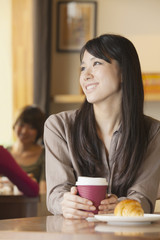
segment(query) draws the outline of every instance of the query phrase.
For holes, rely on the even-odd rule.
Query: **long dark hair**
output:
[[[141,70],[139,59],[134,45],[126,38],[118,35],[106,34],[88,41],[83,47],[80,54],[80,60],[82,61],[84,53],[87,50],[92,55],[111,63],[111,59],[116,59],[120,66],[122,77],[122,105],[121,103],[122,118],[121,127],[122,135],[120,139],[119,146],[114,156],[116,163],[112,188],[112,192],[118,196],[122,196],[126,195],[128,189],[133,183],[136,177],[136,174],[141,164],[147,142],[147,135],[148,137],[147,129],[145,125],[143,110],[144,95]],[[98,165],[100,168],[102,161],[100,146],[101,142],[97,135],[95,118],[94,116],[93,105],[89,103],[85,100],[76,117],[72,133],[72,139],[74,146],[75,153],[79,163],[79,165],[83,175],[94,176]]]

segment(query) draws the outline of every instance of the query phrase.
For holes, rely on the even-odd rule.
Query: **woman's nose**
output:
[[[89,69],[87,70],[86,70],[84,79],[87,80],[94,78],[93,77],[92,71]]]
[[[28,130],[29,129],[25,126],[24,125],[21,129],[22,134],[23,133],[26,133]]]

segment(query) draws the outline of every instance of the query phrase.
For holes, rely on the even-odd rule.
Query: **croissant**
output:
[[[117,204],[114,210],[114,215],[117,216],[144,216],[144,212],[142,208],[140,203],[138,201],[131,199],[127,199],[123,200]]]

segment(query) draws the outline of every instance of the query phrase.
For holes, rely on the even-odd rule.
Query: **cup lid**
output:
[[[96,177],[90,177],[80,176],[79,175],[78,180],[76,183],[77,186],[82,185],[108,185],[108,181],[107,183],[106,178]]]

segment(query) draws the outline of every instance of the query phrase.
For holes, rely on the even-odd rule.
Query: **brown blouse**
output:
[[[60,203],[62,200],[64,192],[69,191],[72,186],[74,186],[77,179],[81,174],[76,158],[74,157],[73,148],[71,141],[70,125],[71,121],[74,121],[77,109],[76,110],[63,112],[50,116],[46,121],[44,129],[44,140],[46,152],[46,170],[47,192],[47,206],[49,211],[54,214],[62,214],[61,206]],[[154,211],[155,202],[157,197],[158,186],[160,181],[160,123],[159,121],[146,116],[147,121],[150,121],[151,124],[149,140],[149,144],[146,150],[143,163],[140,168],[138,172],[137,178],[133,185],[128,189],[127,196],[123,196],[125,197],[135,199],[141,202],[143,208],[146,213],[149,213]],[[116,150],[118,145],[118,141],[121,136],[121,131],[119,130],[112,135],[111,144],[109,152],[109,161],[107,161],[107,157],[105,151],[104,146],[102,146],[102,154],[103,158],[102,169],[104,169],[102,176],[108,180],[110,187],[112,184],[112,180],[114,180],[112,174],[114,167],[113,159],[113,155]],[[119,198],[120,200],[124,198]]]

